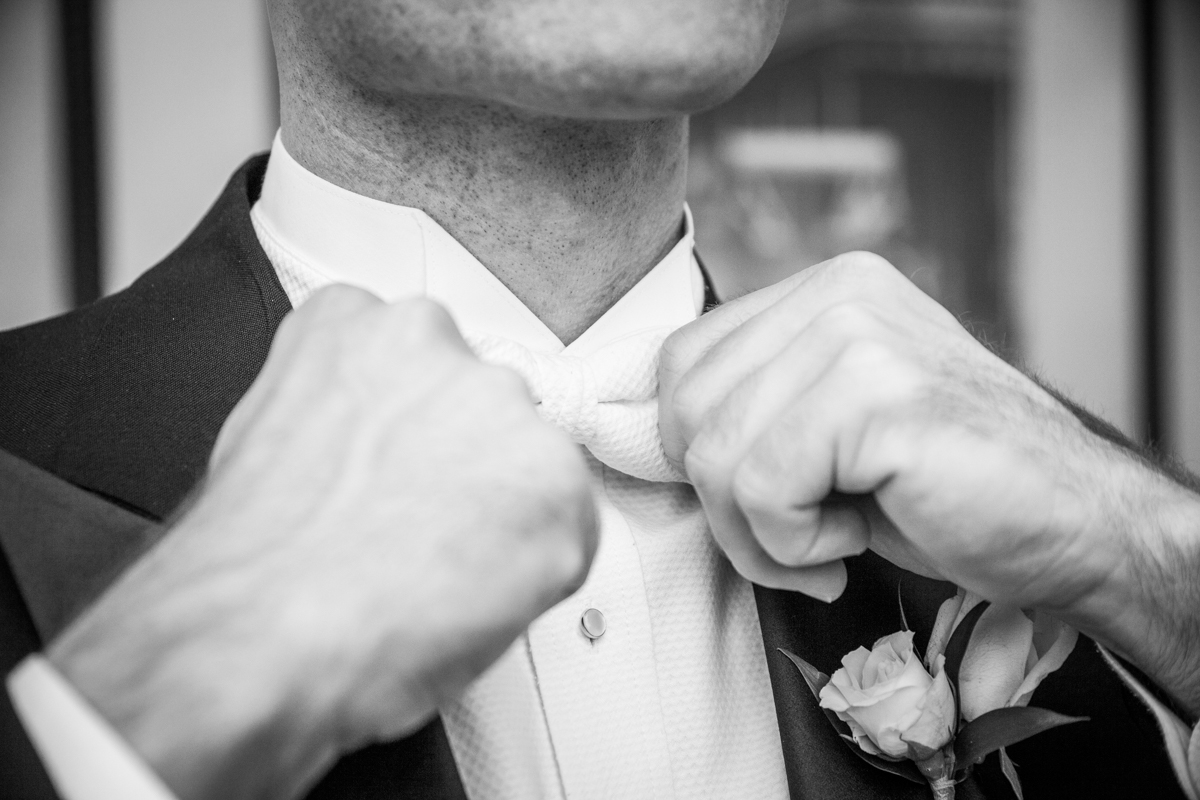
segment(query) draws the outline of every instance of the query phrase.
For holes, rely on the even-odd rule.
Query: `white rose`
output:
[[[820,692],[820,705],[833,711],[848,724],[857,744],[866,752],[897,758],[909,756],[909,742],[935,751],[946,744],[953,735],[955,719],[954,699],[942,666],[945,659],[934,659],[932,677],[914,652],[912,631],[904,631],[879,639],[870,652],[861,647],[842,658],[842,666]]]
[[[1028,705],[1034,691],[1046,676],[1061,667],[1074,648],[1078,637],[1077,631],[1040,612],[1024,612],[1016,608],[991,605],[984,611],[977,624],[960,667],[958,684],[962,717],[969,721],[997,708]],[[940,608],[929,645],[927,658],[933,659],[941,655],[952,632],[966,615],[982,600],[979,596],[960,591],[957,596],[944,602]]]

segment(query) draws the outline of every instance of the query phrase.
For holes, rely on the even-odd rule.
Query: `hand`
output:
[[[766,586],[797,589],[831,601],[842,593],[847,578],[839,560],[871,548],[903,567],[946,578],[995,602],[1048,610],[1114,644],[1172,687],[1166,672],[1183,673],[1189,660],[1168,668],[1161,654],[1136,653],[1169,606],[1195,626],[1200,607],[1192,590],[1165,599],[1161,573],[1197,561],[1199,512],[1196,497],[1149,467],[1133,454],[1089,432],[1072,413],[1042,388],[979,344],[952,316],[879,257],[848,254],[797,274],[782,283],[728,303],[678,331],[664,344],[660,375],[660,424],[668,455],[685,468],[702,500],[716,539],[742,575]],[[1181,641],[1195,640],[1195,627]]]
[[[539,420],[520,377],[476,361],[443,310],[423,299],[389,306],[358,290],[335,286],[318,294],[283,322],[261,374],[223,428],[203,490],[161,542],[52,645],[50,658],[183,798],[293,796],[321,774],[341,752],[411,732],[499,656],[533,619],[582,584],[596,545],[596,529],[583,459],[566,437]]]

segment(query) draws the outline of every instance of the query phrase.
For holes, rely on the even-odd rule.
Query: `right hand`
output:
[[[410,733],[498,657],[532,620],[582,584],[596,546],[596,524],[583,459],[566,437],[540,420],[518,375],[475,360],[444,310],[423,299],[388,305],[357,289],[335,287],[321,291],[282,324],[262,373],[223,427],[203,490],[166,537],[55,642],[49,656],[182,797],[290,796],[299,792],[346,750]]]

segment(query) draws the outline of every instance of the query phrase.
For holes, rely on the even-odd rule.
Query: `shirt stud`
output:
[[[607,626],[606,620],[604,614],[596,608],[590,608],[585,611],[581,617],[580,624],[583,634],[591,640],[595,640],[601,637],[605,634]]]

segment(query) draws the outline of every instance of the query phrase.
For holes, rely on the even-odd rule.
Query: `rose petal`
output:
[[[1039,659],[1036,641],[1037,634],[1036,631],[1036,621],[1035,624],[1034,642],[1028,652],[1024,671],[1027,676],[1034,667]]]
[[[897,632],[886,637],[882,637],[877,643],[878,646],[884,643],[889,645],[901,660],[907,661],[913,652],[913,644],[914,632],[909,630]]]
[[[973,634],[959,671],[959,686],[962,716],[969,721],[989,711],[1006,706],[1024,679],[1026,660],[1032,644],[1033,623],[1018,609],[992,605],[984,612]]]
[[[841,662],[849,680],[851,685],[855,688],[862,688],[862,678],[864,666],[872,653],[863,647],[860,647],[855,650],[847,654],[842,658]]]
[[[836,712],[840,716],[851,705],[835,681],[844,670],[838,670],[831,679],[819,692],[819,706]]]
[[[971,592],[965,592],[963,602],[960,607],[951,630],[956,629],[958,625],[980,602],[984,599],[980,596]]]
[[[1008,701],[1007,705],[1026,706],[1030,701],[1034,692],[1046,676],[1060,668],[1076,646],[1078,638],[1078,631],[1071,627],[1053,620],[1057,630],[1053,643],[1038,660],[1032,669],[1028,671],[1021,683]]]
[[[1033,642],[1037,657],[1039,658],[1047,653],[1060,637],[1063,624],[1051,615],[1034,611],[1030,617],[1034,625]]]
[[[930,636],[926,653],[926,663],[931,669],[936,660],[943,652],[952,632],[954,623],[958,617],[958,613],[963,603],[965,596],[964,590],[959,589],[956,595],[944,601],[939,608],[934,626]]]
[[[907,751],[905,746],[900,740],[900,735],[911,727],[921,716],[920,703],[929,690],[933,681],[915,656],[906,668],[904,674],[884,691],[882,686],[877,686],[878,691],[872,694],[864,704],[852,703],[845,713],[854,718],[882,750],[892,756],[903,756]]]
[[[902,669],[905,662],[912,651],[912,632],[902,632],[878,639],[863,667],[861,687],[865,690],[869,690],[877,684],[884,683],[893,678],[896,673]]]
[[[932,680],[930,675],[917,657],[911,646],[912,632],[904,633],[908,638],[907,656],[903,671],[887,684],[896,688],[917,687],[924,690],[928,688]]]
[[[935,676],[931,686],[918,706],[921,714],[917,721],[901,735],[902,742],[918,744],[936,751],[952,740],[955,728],[955,702],[948,678],[944,669],[944,656],[940,656],[934,663]]]
[[[847,715],[838,715],[847,723],[851,730],[852,737],[857,745],[866,752],[873,755],[881,755],[882,751],[872,742],[870,738],[860,725]]]
[[[850,670],[843,668],[836,671],[827,686],[834,686],[850,706],[869,704],[873,702],[875,695],[859,687]]]
[[[879,748],[889,756],[898,757],[907,755],[907,747],[900,737],[902,733],[910,728],[919,718],[921,713],[917,706],[926,693],[925,689],[910,687],[894,693],[884,700],[873,705],[849,709],[846,713],[852,715]]]

